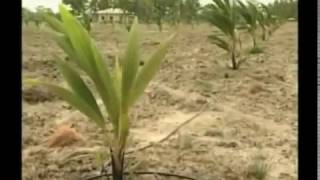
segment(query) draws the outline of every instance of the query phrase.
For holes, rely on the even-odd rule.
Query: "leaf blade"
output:
[[[84,82],[80,76],[77,72],[77,71],[72,68],[68,63],[64,62],[57,57],[56,56],[56,61],[58,65],[58,67],[60,71],[63,75],[68,84],[72,89],[74,93],[75,93],[80,97],[94,110],[96,114],[100,116],[100,119],[103,119],[102,113],[101,112],[94,97],[94,96],[88,87]],[[103,122],[100,123],[104,123],[104,120]]]
[[[222,38],[219,37],[215,35],[211,35],[207,37],[209,37],[209,38],[212,42],[213,43],[223,49],[229,52],[231,50],[230,48],[230,44]]]
[[[129,39],[128,44],[125,55],[122,62],[122,89],[121,87],[122,93],[122,97],[121,101],[122,101],[121,107],[124,112],[128,111],[129,106],[128,105],[128,101],[130,97],[130,93],[132,90],[132,85],[135,79],[137,71],[138,71],[139,63],[139,48],[138,25],[138,21],[137,17],[136,17],[133,24],[129,34]]]
[[[149,59],[141,69],[138,73],[133,86],[132,97],[129,102],[130,105],[133,105],[136,100],[137,100],[139,96],[141,96],[147,86],[156,73],[159,69],[162,61],[165,56],[168,49],[170,43],[176,35],[177,34],[173,34],[169,39],[164,42],[160,44],[159,48],[153,53]]]
[[[86,103],[81,97],[71,91],[64,88],[50,83],[32,80],[25,80],[24,84],[35,85],[41,85],[46,87],[53,92],[59,96],[71,105],[87,116],[89,119],[94,121],[99,127],[104,128],[104,123],[103,117],[101,120],[101,117],[87,104]]]
[[[54,17],[50,16],[52,15],[47,14],[43,14],[43,17],[44,19],[48,24],[51,28],[60,33],[65,33],[65,30],[62,23]]]

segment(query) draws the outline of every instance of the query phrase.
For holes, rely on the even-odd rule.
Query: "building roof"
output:
[[[108,9],[97,11],[97,14],[123,14],[123,10],[119,8],[110,8]]]

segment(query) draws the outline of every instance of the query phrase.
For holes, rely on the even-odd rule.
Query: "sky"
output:
[[[28,8],[29,9],[33,11],[35,10],[37,6],[43,6],[49,8],[50,8],[55,12],[57,12],[58,8],[58,6],[61,2],[63,0],[22,0],[22,7]],[[202,5],[206,4],[211,2],[213,0],[199,0]],[[267,3],[272,2],[275,0],[255,0],[262,3]]]

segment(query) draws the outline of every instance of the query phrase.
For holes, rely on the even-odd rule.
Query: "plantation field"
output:
[[[248,54],[252,39],[243,33],[242,39],[243,43],[242,56],[246,60],[238,70],[232,70],[226,66],[229,61],[224,51],[209,42],[207,36],[212,33],[213,28],[204,24],[192,26],[183,25],[173,42],[159,72],[148,87],[146,92],[133,109],[128,151],[135,149],[164,138],[183,122],[200,112],[199,116],[165,141],[147,149],[128,154],[127,170],[133,169],[137,171],[152,171],[169,172],[194,177],[200,180],[255,180],[259,173],[267,172],[267,180],[297,180],[297,22],[287,22],[277,29],[267,41],[260,42],[264,52],[260,54]],[[23,88],[22,146],[23,160],[23,180],[81,180],[99,173],[100,167],[96,154],[105,147],[102,143],[102,137],[93,123],[88,121],[86,117],[45,89],[40,87]],[[32,25],[23,28],[22,40],[23,58],[22,72],[25,77],[39,78],[56,83],[63,83],[62,78],[53,61],[53,53],[63,58],[66,56],[50,38],[47,27],[37,28]],[[105,58],[112,64],[111,60],[126,44],[124,34],[108,25],[94,24],[92,34]],[[166,26],[163,33],[158,32],[156,27],[141,25],[141,33],[143,56],[149,55],[160,42],[174,31]],[[157,180],[155,175],[134,177],[133,179]],[[261,157],[260,164],[256,163],[255,156]],[[158,177],[158,179],[171,179]]]

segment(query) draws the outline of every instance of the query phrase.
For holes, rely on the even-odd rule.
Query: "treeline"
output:
[[[285,19],[292,18],[293,18],[297,19],[298,9],[298,7],[297,0],[277,0],[273,3],[268,4],[268,6],[270,9],[271,13],[275,14],[277,17]]]
[[[72,13],[82,20],[88,30],[90,30],[90,24],[93,14],[98,11],[110,8],[119,8],[123,10],[123,17],[130,14],[138,16],[140,22],[148,24],[157,24],[161,32],[164,23],[172,25],[176,25],[180,23],[193,24],[198,23],[202,21],[206,21],[205,12],[214,2],[201,7],[199,0],[63,0],[63,3],[69,5],[72,9]],[[297,18],[297,0],[276,0],[275,2],[267,5],[271,12],[273,14],[281,18]],[[26,24],[33,21],[38,26],[41,22],[41,13],[51,13],[58,17],[58,14],[53,13],[51,9],[41,6],[36,9],[36,12],[32,12],[25,8],[22,9],[23,13],[23,22]]]

